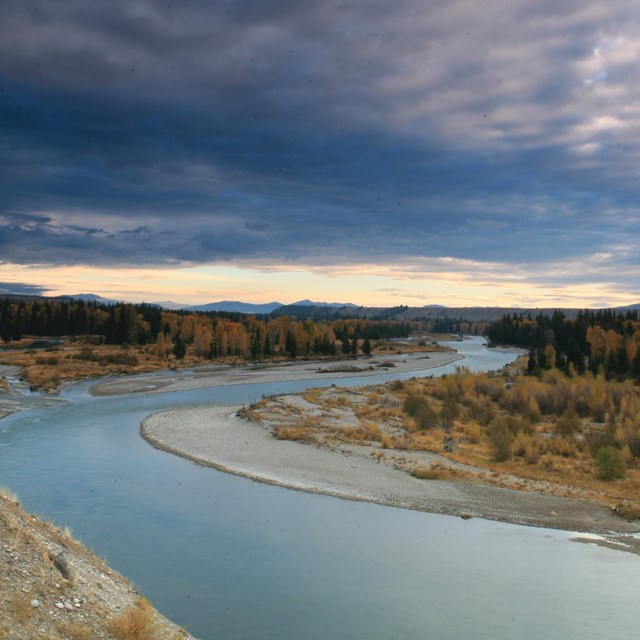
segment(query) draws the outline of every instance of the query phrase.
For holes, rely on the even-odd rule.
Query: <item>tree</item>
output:
[[[362,351],[364,355],[370,355],[372,350],[369,338],[365,338],[362,345]]]
[[[604,480],[623,479],[626,475],[627,467],[620,450],[613,446],[606,446],[599,449],[596,455],[596,474],[599,479]]]
[[[177,335],[174,345],[173,349],[173,353],[178,360],[182,360],[186,354],[186,346],[183,340]]]
[[[270,343],[269,333],[267,332],[265,336],[263,348],[263,352],[266,357],[271,356],[272,354],[271,341]]]
[[[537,371],[538,367],[538,363],[536,359],[534,351],[530,349],[527,367],[527,374],[533,374]]]
[[[163,332],[158,332],[156,340],[156,350],[158,355],[162,358],[166,357],[166,342],[165,337]]]

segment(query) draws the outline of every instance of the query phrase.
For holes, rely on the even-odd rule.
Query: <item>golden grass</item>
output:
[[[68,623],[61,623],[57,625],[57,630],[62,636],[71,640],[92,640],[92,634],[91,630],[81,623],[70,622]]]
[[[15,531],[15,535],[12,543],[10,547],[12,551],[17,551],[24,545],[28,538],[26,531],[22,528],[18,528]]]
[[[437,480],[442,479],[443,475],[442,471],[443,470],[429,467],[417,467],[410,470],[410,475],[419,479],[432,480]]]
[[[274,436],[279,440],[290,440],[305,443],[311,443],[316,442],[315,434],[307,428],[285,427],[279,427],[274,430]]]
[[[0,485],[0,496],[1,496],[10,502],[14,503],[19,506],[19,499],[15,493],[6,487]]]
[[[559,371],[550,371],[540,378],[519,375],[518,364],[499,374],[472,374],[464,370],[442,378],[413,379],[355,390],[316,389],[303,395],[309,406],[291,424],[280,429],[277,436],[313,443],[332,442],[377,447],[376,458],[384,450],[432,452],[468,466],[469,470],[445,468],[414,468],[413,473],[426,478],[472,478],[522,490],[533,490],[571,497],[586,497],[607,503],[640,496],[640,457],[637,452],[640,440],[640,389],[632,384],[614,382],[591,376],[569,378]],[[594,453],[600,445],[598,438],[613,438],[628,469],[625,479],[603,481],[597,478]],[[424,397],[438,418],[433,426],[419,430],[413,417],[406,413],[405,399]],[[496,443],[492,438],[494,433],[501,433],[509,441],[505,461],[496,462]],[[457,418],[449,421],[446,430],[439,415],[445,405],[456,404]],[[608,424],[595,422],[593,418],[601,404],[609,407]],[[268,419],[276,407],[272,401],[262,411]],[[451,451],[444,451],[445,441],[454,446]],[[350,426],[344,426],[345,419],[354,421]],[[636,514],[633,508],[626,508],[627,513]]]
[[[14,620],[20,624],[24,625],[28,624],[34,615],[35,609],[30,605],[35,596],[30,593],[16,593],[11,600],[10,607]]]
[[[160,640],[160,635],[161,630],[155,620],[155,615],[153,609],[148,601],[140,597],[136,604],[126,609],[119,617],[111,619],[106,626],[107,631],[114,636],[115,640]]]

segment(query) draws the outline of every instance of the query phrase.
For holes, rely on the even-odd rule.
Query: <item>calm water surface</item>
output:
[[[640,583],[640,557],[571,542],[567,533],[428,514],[296,492],[227,475],[156,450],[140,438],[137,427],[144,416],[167,407],[203,403],[244,403],[269,393],[299,390],[309,386],[371,383],[414,374],[255,385],[123,397],[91,398],[84,383],[65,392],[66,403],[13,416],[0,422],[0,482],[18,493],[25,508],[72,528],[73,533],[128,577],[161,611],[203,640],[224,639],[445,639],[476,638],[507,639],[626,639],[633,636]],[[496,368],[513,358],[512,354],[485,349],[478,339],[455,345],[470,357],[460,363],[475,370]],[[428,374],[454,370],[454,364]]]

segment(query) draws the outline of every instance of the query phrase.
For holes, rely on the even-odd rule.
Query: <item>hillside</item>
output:
[[[0,632],[2,640],[28,640],[33,639],[66,640],[185,640],[191,637],[152,608],[148,601],[138,595],[129,582],[65,532],[24,512],[12,496],[0,494]]]

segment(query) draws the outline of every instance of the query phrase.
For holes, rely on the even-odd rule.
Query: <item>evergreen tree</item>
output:
[[[184,359],[186,352],[186,346],[183,340],[177,335],[174,345],[173,349],[173,353],[178,360]]]
[[[268,331],[265,336],[263,348],[263,352],[265,357],[268,357],[272,355],[272,349]]]

